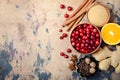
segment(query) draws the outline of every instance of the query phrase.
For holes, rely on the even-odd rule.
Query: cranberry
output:
[[[67,37],[68,35],[65,33],[62,34],[63,37]]]
[[[76,44],[79,43],[79,40],[76,40],[75,42]]]
[[[60,4],[60,8],[63,9],[65,8],[65,5],[64,4]]]
[[[69,56],[65,54],[64,57],[65,58],[67,59],[68,57]]]
[[[65,13],[67,14],[64,14],[64,17],[67,18],[69,17],[69,14]]]
[[[83,30],[84,29],[79,29],[79,33],[80,31],[82,34]]]
[[[84,47],[84,44],[82,42],[81,47]]]
[[[79,38],[77,39],[80,41],[83,39]]]
[[[72,37],[75,37],[75,33],[72,33]]]
[[[74,42],[76,40],[73,38],[71,38],[71,42]]]
[[[85,39],[89,38],[86,36],[81,37],[84,39]]]
[[[78,43],[77,42],[76,47],[79,47],[81,45]]]
[[[67,9],[68,11],[72,11],[74,9],[70,6],[68,6]]]
[[[63,56],[65,55],[64,52],[60,52],[60,55]]]
[[[79,51],[81,49],[79,47],[75,47],[77,48],[75,49]]]
[[[93,31],[95,33],[97,33],[97,29],[94,28]]]
[[[95,45],[97,45],[101,44],[100,43],[97,39],[95,43],[97,44]]]
[[[87,42],[85,45],[87,48],[89,46]]]
[[[81,38],[83,35],[83,33],[80,33]]]
[[[75,38],[77,39],[79,36],[76,35]]]
[[[96,34],[93,32],[90,34],[94,36]]]
[[[85,51],[84,47],[83,49],[82,47],[81,52],[83,52],[84,54]]]
[[[95,37],[91,35],[90,38],[94,40],[95,38]]]
[[[90,44],[93,45],[94,45],[94,43],[91,39]]]
[[[60,35],[60,39],[63,39],[65,37],[61,36]]]
[[[88,33],[90,33],[90,29],[88,27],[86,30],[86,33],[90,34]]]
[[[62,29],[59,29],[59,32],[62,32]]]
[[[88,39],[84,41],[87,43],[90,43],[90,40]]]
[[[76,33],[77,36],[79,33],[79,31],[74,32]]]
[[[71,49],[69,47],[66,51],[67,53],[71,53]]]
[[[96,32],[96,37],[100,37],[101,36],[97,33]]]
[[[87,41],[83,40],[82,39],[82,43],[85,43]]]
[[[73,45],[71,46],[75,46],[75,42],[70,43]]]
[[[83,27],[86,28],[87,26],[87,24],[84,24]]]
[[[94,27],[92,25],[88,25],[88,28],[92,29]]]
[[[92,48],[94,51],[96,49],[94,45]]]

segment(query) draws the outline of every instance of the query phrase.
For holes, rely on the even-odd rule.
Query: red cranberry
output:
[[[101,44],[100,43],[97,39],[95,43],[97,44],[95,45],[97,45]]]
[[[97,33],[97,29],[94,28],[93,31],[95,33]]]
[[[93,32],[90,34],[94,36],[96,34]]]
[[[62,34],[63,37],[67,37],[68,35],[65,33]]]
[[[76,35],[75,38],[77,39],[79,36]]]
[[[96,49],[94,45],[92,48],[94,51]]]
[[[86,30],[86,33],[90,33],[90,29],[88,27]]]
[[[89,42],[91,43],[89,44],[94,45],[94,42],[92,41]]]
[[[96,32],[96,37],[100,37],[101,36],[97,33]]]
[[[82,47],[81,52],[83,52],[84,54],[85,51],[84,47],[83,49]]]
[[[85,39],[89,38],[86,36],[81,37],[84,39]]]
[[[72,37],[75,37],[75,33],[72,33]]]
[[[77,42],[76,47],[80,47],[80,44],[78,43]]]
[[[91,46],[88,46],[89,51],[91,48]]]
[[[87,24],[84,24],[83,27],[86,28],[87,26]]]
[[[83,33],[80,33],[81,38],[83,35]]]
[[[63,56],[65,55],[64,52],[60,52],[60,55]]]
[[[67,56],[65,53],[64,58],[68,58],[68,54]]]
[[[65,37],[61,36],[60,35],[60,39],[63,39]]]
[[[75,49],[79,51],[81,49],[79,47],[75,47],[77,48]]]
[[[85,45],[87,48],[89,46],[87,42]]]
[[[75,46],[75,42],[70,43],[73,45],[71,46]]]
[[[59,29],[59,32],[62,32],[62,29]]]
[[[82,39],[82,43],[85,43],[87,41],[83,40]]]
[[[79,31],[74,32],[76,33],[77,36],[79,33]]]
[[[76,44],[79,43],[79,40],[76,40],[75,42]]]
[[[81,25],[78,25],[78,26],[79,31],[82,27]]]
[[[90,40],[88,39],[85,40],[86,43],[90,43]]]
[[[65,8],[65,5],[64,4],[60,4],[60,8],[63,9]]]
[[[81,47],[84,47],[84,44],[82,42]]]
[[[66,51],[67,53],[71,53],[71,49],[69,47]]]
[[[80,31],[82,34],[83,30],[84,29],[79,29],[79,33]]]
[[[67,14],[64,14],[64,17],[67,18],[69,17],[69,14],[65,13]]]
[[[72,11],[74,9],[70,6],[68,6],[67,9],[68,11]]]
[[[95,38],[95,37],[91,35],[90,38],[94,40]]]
[[[92,29],[94,27],[92,25],[88,25],[88,28]]]
[[[74,42],[76,40],[73,38],[71,38],[71,42]]]

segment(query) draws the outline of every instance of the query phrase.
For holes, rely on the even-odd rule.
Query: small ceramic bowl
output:
[[[96,4],[89,9],[87,13],[87,18],[90,23],[95,26],[100,27],[101,27],[107,23],[108,23],[108,22],[110,18],[110,12],[107,6],[106,6],[102,4],[98,3]]]
[[[73,48],[79,52],[85,54],[90,54],[96,52],[99,48],[101,44],[102,39],[100,33],[99,29],[96,27],[88,23],[82,23],[84,24],[79,24],[75,27],[71,33],[70,37],[70,41]]]

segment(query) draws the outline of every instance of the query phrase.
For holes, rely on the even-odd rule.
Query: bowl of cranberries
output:
[[[71,33],[70,38],[71,45],[72,45],[74,49],[81,53],[88,54],[95,53],[93,52],[97,51],[101,44],[102,39],[100,33],[99,29],[96,27],[92,25],[87,23],[82,23],[84,24],[79,24],[75,27]]]

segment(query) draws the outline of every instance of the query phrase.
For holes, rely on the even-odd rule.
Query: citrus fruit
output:
[[[119,43],[120,41],[120,26],[118,24],[114,23],[109,23],[107,24],[106,24],[102,27],[101,34],[102,37],[104,42],[110,45],[115,45]]]

